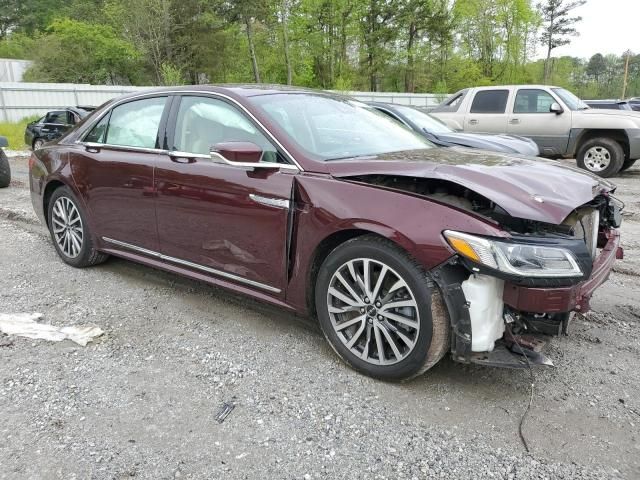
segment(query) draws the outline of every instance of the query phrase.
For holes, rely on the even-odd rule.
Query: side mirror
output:
[[[239,164],[239,166],[248,166],[243,164],[249,164],[249,166],[254,166],[260,162],[263,151],[259,146],[251,142],[231,141],[229,142],[223,142],[213,145],[210,150],[212,157],[222,157],[225,163],[234,164]]]
[[[559,103],[555,102],[554,102],[550,105],[549,110],[550,112],[555,113],[558,115],[564,112],[563,108],[561,107]]]
[[[4,137],[0,136],[0,148],[4,148],[8,147],[8,141],[6,137]]]

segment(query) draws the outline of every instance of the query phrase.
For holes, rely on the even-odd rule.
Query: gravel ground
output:
[[[592,479],[640,477],[640,346],[638,328],[640,317],[640,166],[615,179],[627,208],[623,230],[626,260],[619,262],[609,282],[593,296],[593,312],[575,320],[570,337],[555,338],[545,351],[557,367],[536,370],[535,398],[523,429],[532,453],[526,453],[518,437],[518,424],[529,399],[529,372],[460,365],[446,359],[417,380],[406,384],[382,383],[354,373],[337,359],[312,322],[203,284],[114,258],[99,267],[77,271],[58,260],[49,238],[32,213],[28,192],[26,158],[11,158],[14,180],[10,188],[0,190],[0,313],[41,312],[53,325],[95,323],[107,333],[84,349],[68,341],[58,343],[0,336],[0,479],[44,478],[149,479],[184,478],[405,478]],[[237,406],[221,425],[214,420],[224,401]]]

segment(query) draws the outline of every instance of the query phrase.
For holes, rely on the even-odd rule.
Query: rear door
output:
[[[70,154],[73,178],[90,211],[94,230],[103,242],[140,251],[144,250],[159,251],[155,208],[154,171],[163,150],[159,149],[158,131],[166,116],[165,109],[169,97],[160,95],[130,101],[120,104],[104,115]]]
[[[571,111],[567,109],[559,114],[550,111],[551,104],[560,102],[549,92],[543,89],[527,88],[520,88],[516,90],[515,100],[508,118],[508,133],[527,137],[533,139],[538,145],[543,154],[549,156],[562,155],[567,151],[571,126]]]
[[[471,103],[469,111],[465,116],[464,127],[464,132],[493,133],[505,133],[507,130],[507,105],[509,101],[510,89],[484,89],[476,91]]]

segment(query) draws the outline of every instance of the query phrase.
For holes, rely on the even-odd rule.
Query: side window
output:
[[[45,118],[45,123],[52,124],[67,124],[67,111],[51,111],[53,112],[48,112]]]
[[[508,90],[484,90],[476,93],[469,113],[483,113],[490,114],[488,113],[496,114],[505,113],[509,92]]]
[[[514,113],[549,113],[551,104],[556,101],[549,93],[543,90],[535,89],[520,89],[517,93],[514,106]]]
[[[85,137],[83,140],[86,142],[101,143],[105,143],[105,135],[106,133],[110,115],[107,113],[92,129]]]
[[[124,146],[148,148],[156,148],[156,140],[161,119],[167,97],[157,97],[133,101],[117,106],[112,110],[106,132],[106,144]]]
[[[211,147],[218,143],[239,141],[253,143],[259,146],[263,151],[261,162],[280,162],[285,163],[271,143],[244,114],[234,107],[221,100],[208,97],[184,96],[181,100],[178,112],[173,143],[173,150],[205,155],[209,155]]]

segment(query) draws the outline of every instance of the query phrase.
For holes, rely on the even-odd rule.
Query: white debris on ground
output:
[[[84,346],[95,338],[101,336],[104,332],[98,327],[93,325],[79,326],[65,326],[59,327],[44,323],[38,323],[43,316],[41,313],[22,313],[6,314],[0,313],[0,332],[11,335],[35,339],[42,339],[56,342],[69,339],[78,344]]]

